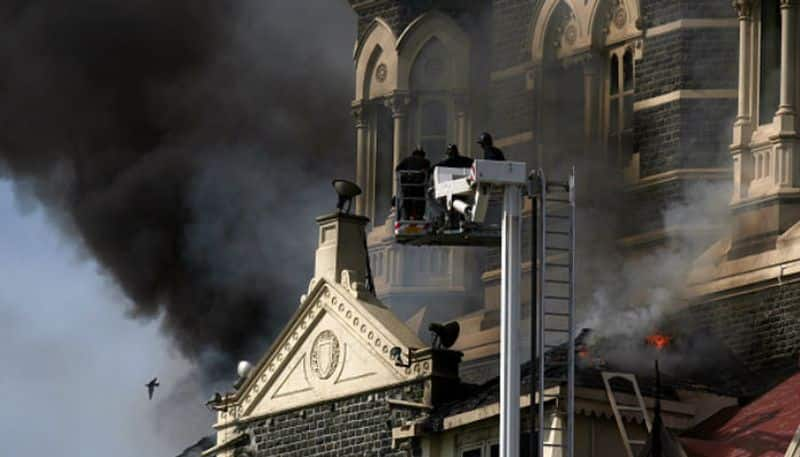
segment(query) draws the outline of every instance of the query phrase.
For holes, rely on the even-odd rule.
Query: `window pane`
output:
[[[462,452],[462,457],[481,457],[481,450],[479,449],[472,449],[474,450],[470,450]]]
[[[610,101],[609,116],[609,134],[616,134],[619,130],[619,105],[620,99],[614,99]]]
[[[759,124],[765,124],[771,122],[779,102],[780,64],[780,42],[781,28],[780,11],[777,0],[762,0],[761,11],[760,85],[759,90]]]
[[[490,451],[490,457],[499,457],[499,445],[495,444],[491,446]],[[521,452],[520,455],[522,456],[527,455]]]
[[[623,105],[623,117],[620,124],[621,126],[621,130],[632,130],[633,124],[632,120],[633,116],[633,96],[634,95],[630,94],[623,97],[622,101]]]
[[[429,138],[421,140],[421,145],[423,149],[426,153],[427,157],[431,162],[435,163],[442,159],[446,152],[446,142],[444,138]]]
[[[619,63],[617,55],[612,55],[610,62],[610,73],[609,77],[610,91],[611,95],[619,93]]]
[[[633,60],[632,52],[629,48],[625,53],[623,59],[623,73],[624,83],[623,90],[627,91],[633,89],[633,81],[634,77]]]
[[[431,101],[426,103],[422,106],[421,121],[421,136],[446,136],[447,124],[447,111],[444,103],[437,101]]]

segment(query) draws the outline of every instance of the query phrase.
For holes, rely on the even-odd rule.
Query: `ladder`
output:
[[[573,457],[574,430],[575,354],[575,195],[573,169],[566,182],[548,181],[543,171],[539,170],[531,185],[530,194],[535,200],[538,225],[537,248],[537,260],[536,345],[535,353],[538,359],[536,390],[539,398],[537,423],[538,457]],[[566,386],[566,395],[562,395],[563,389],[545,390],[553,385]],[[545,403],[554,403],[554,407],[546,411]],[[557,348],[566,349],[566,354],[560,351],[552,351]]]
[[[629,373],[607,372],[602,372],[603,380],[606,392],[628,457],[635,457],[647,441],[631,439],[629,435],[622,416],[623,412],[639,415],[643,418],[648,434],[651,430],[652,426],[635,376]],[[632,385],[636,399],[636,404],[625,403],[621,403],[612,387],[611,381],[616,378],[623,379]],[[638,452],[634,453],[634,447],[636,447]]]

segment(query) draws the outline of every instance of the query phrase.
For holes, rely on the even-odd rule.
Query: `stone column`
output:
[[[407,123],[408,113],[408,107],[410,103],[410,97],[408,93],[404,91],[397,91],[386,98],[386,106],[391,109],[394,124],[393,125],[394,132],[393,143],[393,169],[397,166],[404,156],[410,153],[407,143],[408,133]],[[393,195],[397,195],[396,180],[393,180]]]
[[[356,202],[355,213],[359,215],[366,215],[366,203],[367,195],[372,193],[366,188],[368,171],[367,162],[368,124],[366,120],[366,109],[364,101],[352,103],[352,114],[354,119],[356,131],[356,182],[362,190],[362,194],[356,198]]]
[[[584,135],[585,151],[593,151],[599,142],[597,142],[600,130],[599,126],[600,114],[598,107],[598,91],[601,86],[599,82],[602,75],[600,68],[600,61],[588,55],[583,64],[584,82]]]
[[[799,178],[795,164],[798,151],[798,141],[796,123],[796,107],[795,92],[797,88],[797,42],[798,38],[796,12],[798,5],[798,0],[780,0],[781,18],[781,51],[780,94],[779,107],[775,116],[778,128],[778,134],[772,138],[773,144],[773,160],[774,184],[776,188],[797,187]]]
[[[453,94],[456,123],[455,142],[462,154],[472,157],[472,150],[469,131],[469,96],[464,92],[458,92]]]
[[[795,110],[795,92],[797,84],[796,78],[797,38],[797,23],[795,18],[798,0],[780,0],[781,16],[781,59],[780,82],[780,101],[776,117],[781,118],[779,124],[781,133],[794,133],[796,129],[794,124]]]
[[[735,203],[746,197],[747,186],[752,177],[752,158],[749,148],[750,138],[752,131],[751,108],[752,78],[753,72],[751,66],[752,61],[751,36],[753,32],[752,22],[753,0],[734,0],[733,5],[737,10],[739,22],[739,67],[737,116],[733,128],[733,139],[731,147],[731,151],[733,166],[733,188],[732,203]]]

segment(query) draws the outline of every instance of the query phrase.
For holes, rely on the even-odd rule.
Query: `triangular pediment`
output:
[[[423,344],[410,329],[371,296],[343,285],[321,280],[314,283],[297,312],[268,353],[255,368],[239,392],[238,417],[259,416],[400,383],[430,374],[430,363],[418,364],[411,368],[398,367],[390,357],[391,348],[400,347],[405,355],[409,348],[421,348]]]

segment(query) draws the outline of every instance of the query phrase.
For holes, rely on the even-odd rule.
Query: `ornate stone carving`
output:
[[[386,64],[384,63],[380,63],[377,67],[375,71],[375,79],[379,82],[384,82],[387,78],[388,72],[388,68]]]
[[[754,4],[753,0],[732,0],[732,6],[737,10],[739,19],[741,20],[750,19],[752,14],[753,4]]]
[[[395,117],[400,116],[406,116],[408,108],[411,102],[411,98],[409,94],[403,91],[396,91],[392,95],[385,97],[384,102],[385,106],[390,109]]]
[[[362,294],[367,291],[365,284],[356,271],[352,270],[342,270],[341,275],[340,282],[353,297],[358,298]]]
[[[573,24],[569,24],[566,28],[564,32],[564,40],[567,44],[572,45],[574,44],[577,38],[577,27]]]
[[[340,344],[334,333],[329,330],[324,330],[315,339],[312,346],[310,356],[310,367],[319,378],[323,380],[330,378],[338,367],[341,349]]]
[[[355,124],[356,128],[366,127],[367,124],[366,119],[366,111],[365,107],[363,103],[355,103],[351,105],[351,113],[353,117]]]
[[[617,29],[623,29],[627,23],[628,18],[627,13],[623,5],[619,4],[615,9],[613,13],[613,17],[612,21],[614,25]]]
[[[797,0],[780,0],[780,7],[783,8],[790,8],[797,5]]]

